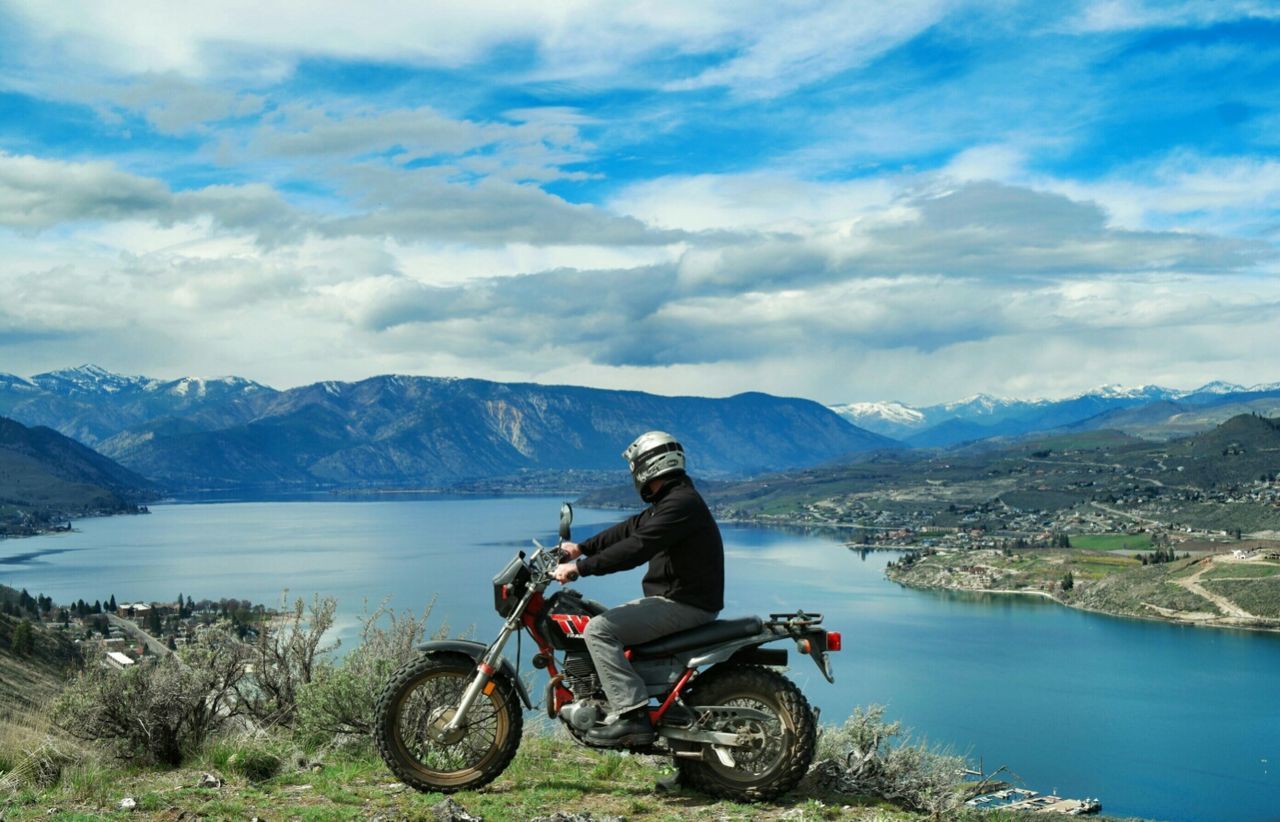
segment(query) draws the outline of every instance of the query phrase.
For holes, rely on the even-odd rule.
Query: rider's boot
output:
[[[592,728],[586,732],[588,742],[602,746],[641,747],[652,743],[655,735],[646,706],[619,715],[614,723]]]

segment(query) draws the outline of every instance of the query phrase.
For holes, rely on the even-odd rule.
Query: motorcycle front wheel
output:
[[[374,734],[378,751],[392,772],[406,784],[420,791],[449,793],[479,787],[495,779],[507,767],[518,749],[522,732],[522,713],[512,686],[503,676],[493,679],[472,706],[463,725],[454,732],[443,732],[475,671],[475,661],[461,654],[423,655],[401,667],[383,689],[376,704]]]
[[[711,795],[737,801],[754,802],[771,800],[794,788],[807,771],[815,754],[817,731],[814,715],[804,695],[788,678],[764,667],[733,665],[714,668],[698,678],[685,701],[695,712],[699,706],[733,706],[753,709],[770,717],[729,720],[717,725],[714,730],[737,734],[746,744],[726,749],[733,764],[722,761],[710,748],[704,750],[702,759],[679,758],[675,761],[684,784]]]

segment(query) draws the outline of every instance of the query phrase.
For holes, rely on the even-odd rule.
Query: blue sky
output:
[[[713,395],[759,390],[836,402],[894,399],[921,404],[981,393],[1058,397],[1112,381],[1190,387],[1216,378],[1249,384],[1280,381],[1280,5],[1257,2],[1167,2],[633,3],[272,3],[229,2],[183,10],[169,3],[0,0],[0,371],[24,375],[83,362],[154,377],[240,375],[281,387],[384,373],[452,375]]]

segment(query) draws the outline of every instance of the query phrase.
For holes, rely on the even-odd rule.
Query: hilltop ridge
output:
[[[158,491],[150,481],[52,429],[41,427],[29,428],[11,419],[0,417],[0,534],[26,534],[39,532],[59,520],[77,516],[135,512],[139,504],[155,498]]]

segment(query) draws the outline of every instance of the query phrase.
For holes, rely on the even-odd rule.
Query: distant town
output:
[[[263,605],[232,598],[194,600],[181,594],[173,602],[118,601],[113,593],[106,602],[97,599],[91,604],[82,599],[66,604],[57,604],[41,593],[33,597],[24,589],[18,593],[6,588],[2,610],[5,615],[33,623],[38,622],[47,630],[68,640],[78,649],[83,660],[121,669],[172,653],[195,641],[205,632],[215,627],[228,627],[242,639],[256,636],[262,624],[274,615]]]

